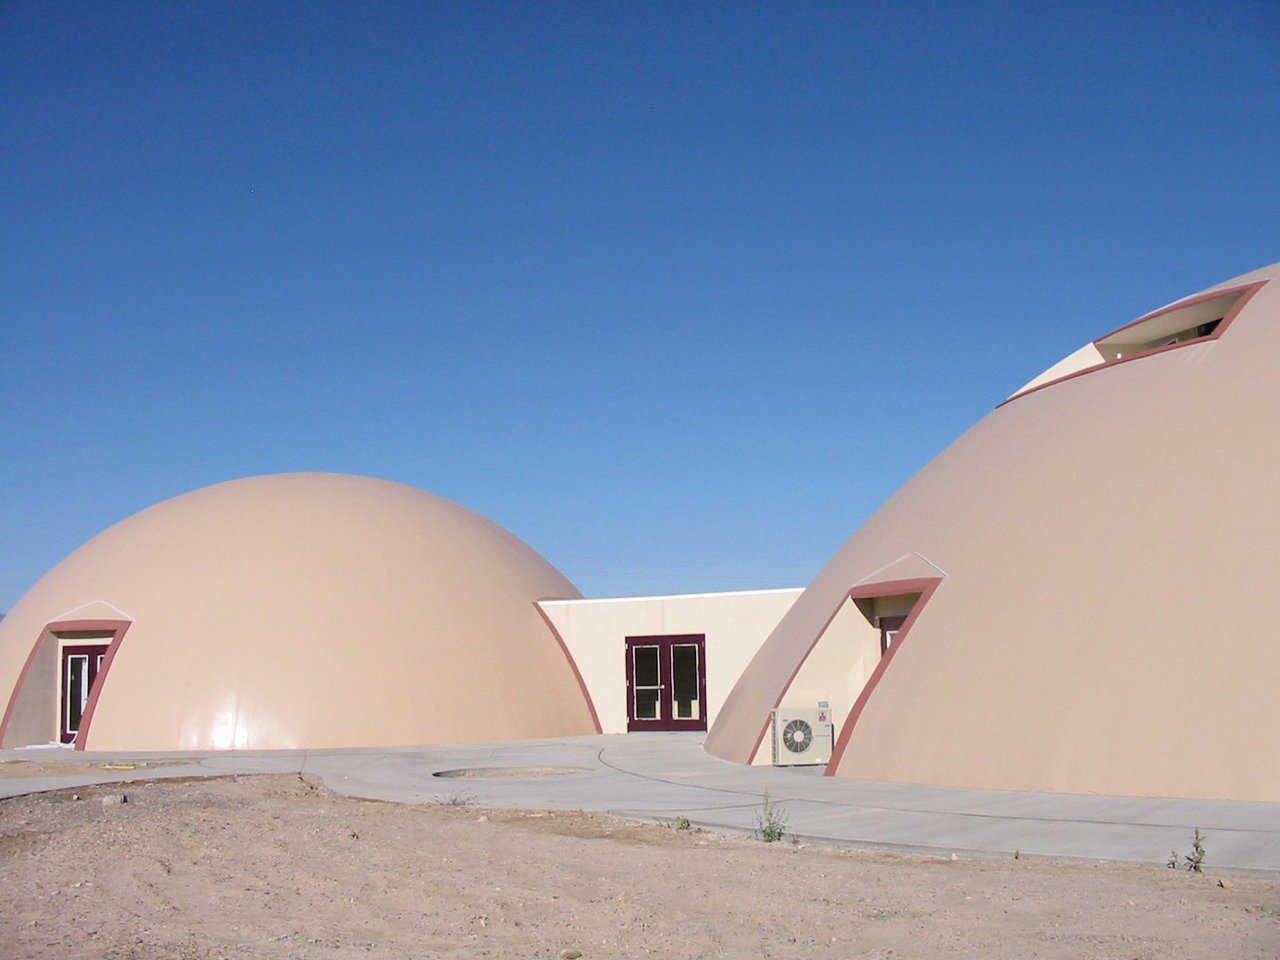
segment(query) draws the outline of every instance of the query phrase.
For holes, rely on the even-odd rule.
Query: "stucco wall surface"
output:
[[[592,599],[540,603],[573,657],[592,698],[604,733],[626,733],[627,727],[625,672],[625,637],[634,636],[705,634],[708,720],[713,723],[720,706],[751,657],[802,591],[790,589],[668,596]]]
[[[839,731],[848,713],[880,659],[880,633],[851,600],[845,600],[822,634],[783,695],[779,707],[814,708],[820,700],[828,703],[835,733]],[[772,731],[766,730],[752,759],[752,764],[763,765],[773,762]]]

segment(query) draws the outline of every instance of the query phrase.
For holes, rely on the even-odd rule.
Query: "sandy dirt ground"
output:
[[[1280,881],[1181,873],[1157,867],[1044,860],[926,858],[777,843],[629,822],[599,815],[494,811],[463,805],[405,806],[340,798],[294,775],[120,784],[0,801],[0,953],[3,957],[220,958],[559,958],[731,957],[794,958],[850,957],[1241,958],[1280,956]],[[102,799],[124,792],[128,803],[105,804]]]

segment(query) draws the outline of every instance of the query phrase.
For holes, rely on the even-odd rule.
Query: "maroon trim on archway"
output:
[[[120,644],[132,621],[109,620],[64,620],[49,622],[38,634],[11,693],[3,718],[0,722],[0,744],[3,744],[5,734],[19,694],[23,686],[41,643],[49,633],[70,632],[108,632],[112,634],[105,660],[92,685],[74,745],[74,750],[84,750],[90,726],[101,691]]]
[[[90,694],[101,670],[95,663],[95,657],[102,657],[105,664],[105,654],[109,649],[109,642],[90,644],[69,644],[61,647],[59,660],[59,683],[62,695],[59,699],[59,740],[64,744],[74,743],[78,735],[79,725],[74,732],[68,728],[68,713],[70,692],[67,683],[69,671],[67,662],[71,657],[82,656],[86,657],[86,670],[88,677]],[[86,695],[86,707],[88,699]]]
[[[1180,301],[1134,320],[1091,341],[1095,344],[1125,330],[1168,313],[1192,307],[1204,302],[1237,294],[1241,295],[1211,334],[1176,343],[1165,345],[1125,356],[1121,358],[1108,360],[1057,378],[1015,394],[997,404],[997,408],[1051,386],[1104,369],[1169,351],[1212,341],[1222,336],[1231,323],[1255,293],[1270,281],[1264,280],[1254,283],[1213,291]]]
[[[84,629],[113,629],[113,636],[102,667],[90,691],[88,703],[82,717],[79,731],[74,744],[74,749],[80,751],[85,749],[90,727],[103,687],[112,664],[117,655],[125,634],[131,625],[131,621],[95,621],[103,626],[83,628],[69,627],[62,624],[53,625],[53,629],[61,630]]]
[[[913,620],[915,614],[940,582],[942,578],[914,578],[863,584],[850,588],[837,604],[808,648],[791,673],[774,703],[772,709],[777,709],[806,661],[847,600],[867,599],[877,597],[916,593],[921,594],[910,615],[902,626],[898,635],[900,641]],[[771,717],[766,717],[754,746],[748,757],[747,763],[752,764],[768,730]],[[869,688],[876,682],[885,662],[883,657],[863,691],[864,698]]]
[[[597,734],[602,733],[602,729],[592,697],[585,683],[574,658],[564,640],[553,622],[540,605],[540,601],[535,601],[533,605],[544,622],[555,638],[578,684],[590,713],[591,719]]]
[[[777,709],[780,705],[783,698],[811,653],[821,639],[848,598],[846,594],[827,618],[823,625],[787,679],[771,709]],[[754,763],[754,759],[759,750],[768,731],[772,717],[766,716],[754,745],[748,756],[747,765]]]
[[[859,586],[850,590],[848,597],[854,600],[914,593],[921,594],[901,626],[894,642],[884,654],[849,712],[833,750],[831,758],[824,772],[824,776],[832,776],[850,740],[854,728],[869,699],[892,661],[906,640],[913,625],[935,591],[942,582],[942,578],[922,578],[922,579],[890,581]]]

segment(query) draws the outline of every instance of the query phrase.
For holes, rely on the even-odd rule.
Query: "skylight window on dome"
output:
[[[1207,339],[1215,333],[1224,319],[1243,294],[1240,290],[1180,309],[1153,315],[1126,326],[1094,342],[1106,363],[1197,340]]]
[[[1151,313],[1083,346],[1044,371],[1006,399],[1005,403],[1061,382],[1117,364],[1189,345],[1211,341],[1221,336],[1248,301],[1266,281],[1210,292]]]

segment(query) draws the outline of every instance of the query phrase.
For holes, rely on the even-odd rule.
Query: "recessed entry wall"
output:
[[[91,718],[91,706],[101,676],[104,681],[107,654],[128,629],[129,621],[85,620],[62,620],[47,625],[38,635],[0,718],[0,747],[55,743],[74,743]]]
[[[802,592],[801,588],[788,589],[626,598],[539,601],[538,606],[571,655],[594,704],[604,734],[628,732],[628,670],[646,684],[651,683],[649,657],[659,670],[668,660],[674,667],[690,642],[676,638],[702,637],[706,689],[705,704],[699,704],[708,726],[746,666],[774,627]],[[666,682],[665,675],[658,673],[658,683]],[[640,659],[629,663],[628,656]]]
[[[828,703],[835,732],[840,731],[852,707],[881,659],[881,633],[875,613],[868,614],[853,599],[846,599],[824,631],[783,694],[779,708],[814,708],[821,700]],[[756,765],[767,765],[773,760],[767,732],[750,761]]]

